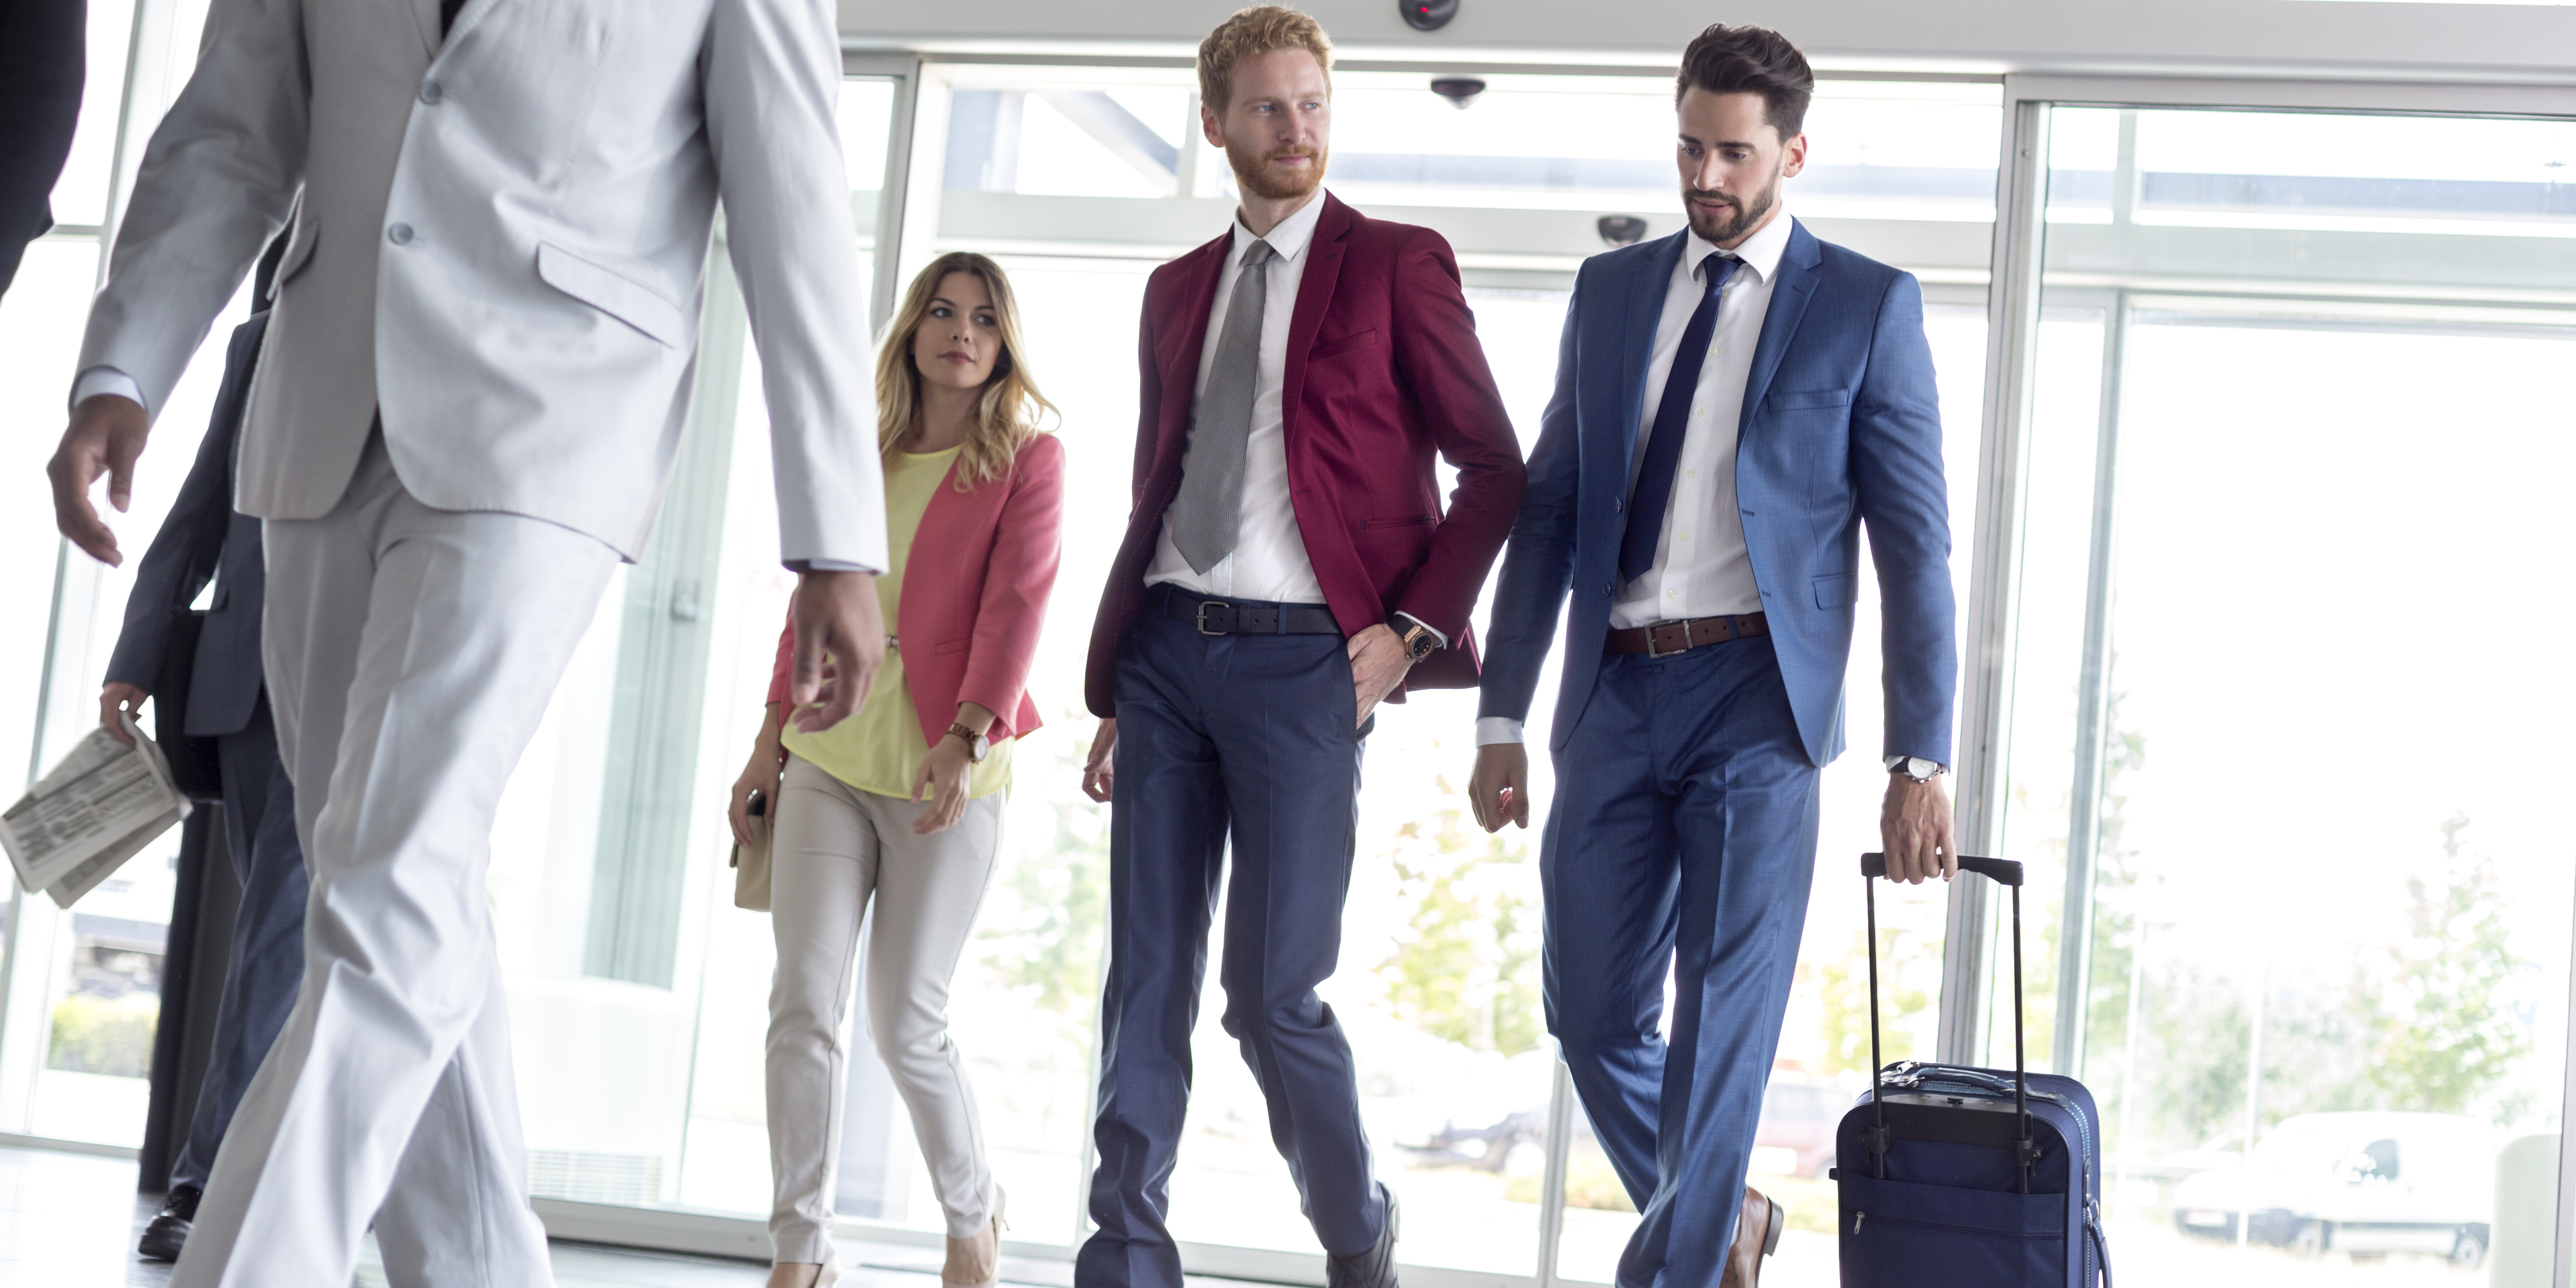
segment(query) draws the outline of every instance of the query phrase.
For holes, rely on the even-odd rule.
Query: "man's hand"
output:
[[[1950,803],[1938,777],[1919,783],[1901,772],[1891,772],[1882,811],[1882,843],[1888,879],[1913,884],[1937,877],[1945,881],[1956,874],[1958,854]]]
[[[1468,793],[1476,822],[1491,834],[1509,821],[1526,830],[1528,823],[1528,761],[1525,744],[1518,742],[1490,743],[1478,748]]]
[[[1112,717],[1101,721],[1084,765],[1082,783],[1084,793],[1096,802],[1107,802],[1112,799],[1114,783],[1114,761],[1118,735],[1116,718]]]
[[[120,715],[137,715],[149,695],[137,686],[124,682],[110,681],[102,689],[100,713],[101,724],[116,740],[129,746],[133,745],[132,740],[125,732],[120,719]]]
[[[1356,705],[1355,728],[1366,725],[1377,705],[1401,682],[1413,663],[1402,642],[1388,625],[1379,622],[1350,637],[1347,649],[1353,675]]]
[[[795,655],[790,694],[794,725],[809,735],[827,730],[853,714],[863,702],[882,663],[886,640],[874,573],[813,571],[801,574],[795,602]]]
[[[46,468],[52,487],[58,530],[89,555],[113,567],[123,562],[114,534],[95,510],[88,493],[103,472],[108,477],[108,501],[118,513],[129,509],[134,466],[145,445],[150,426],[144,407],[120,395],[98,394],[83,401],[73,411],[58,450]]]

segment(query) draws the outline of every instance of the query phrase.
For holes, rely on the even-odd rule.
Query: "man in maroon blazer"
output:
[[[1393,1288],[1396,1205],[1372,1172],[1348,1044],[1315,987],[1334,972],[1354,851],[1359,764],[1375,706],[1407,686],[1469,686],[1477,673],[1468,615],[1520,502],[1525,472],[1444,239],[1426,229],[1368,219],[1322,191],[1330,122],[1329,41],[1310,17],[1281,7],[1238,12],[1200,46],[1203,128],[1234,169],[1243,199],[1231,230],[1153,274],[1143,307],[1135,511],[1103,597],[1090,648],[1086,698],[1103,722],[1084,773],[1087,792],[1113,802],[1110,971],[1105,991],[1092,1237],[1076,1261],[1077,1288],[1181,1288],[1182,1266],[1164,1217],[1191,1078],[1189,1041],[1228,838],[1235,866],[1226,912],[1224,1021],[1265,1092],[1272,1128],[1327,1257],[1331,1288]],[[1435,454],[1459,472],[1446,516],[1437,491]]]

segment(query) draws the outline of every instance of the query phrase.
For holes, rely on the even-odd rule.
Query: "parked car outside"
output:
[[[2482,1120],[2460,1115],[2395,1112],[2341,1112],[2300,1115],[2283,1120],[2257,1143],[2245,1165],[2223,1165],[2187,1176],[2174,1189],[2174,1220],[2182,1234],[2232,1242],[2243,1219],[2248,1240],[2316,1254],[2339,1250],[2361,1260],[2397,1253],[2435,1254],[2467,1269],[2482,1265],[2489,1244],[2495,1153],[2491,1129]]]

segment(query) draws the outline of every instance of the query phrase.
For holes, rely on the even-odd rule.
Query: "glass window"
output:
[[[2561,373],[2576,363],[2576,264],[2561,249],[2576,220],[2557,175],[2576,154],[2576,127],[2522,120],[2093,108],[2053,110],[2036,413],[2029,431],[2004,850],[2032,863],[2032,1061],[2084,1076],[2104,1110],[2110,1230],[2125,1272],[2219,1284],[2281,1282],[2303,1255],[2380,1262],[2392,1283],[2443,1283],[2487,1258],[2546,1265],[2551,1226],[2497,1210],[2502,1195],[2546,1207],[2553,1191],[2566,1032],[2571,877],[2554,836],[2556,740],[2576,697],[2549,643],[2571,626],[2562,597],[2539,594],[2569,451]],[[1996,999],[1988,1063],[2009,1062],[2009,1014]]]

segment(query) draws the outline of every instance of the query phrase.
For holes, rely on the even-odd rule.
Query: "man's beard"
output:
[[[1715,245],[1723,245],[1744,236],[1761,223],[1777,203],[1782,179],[1776,173],[1766,186],[1748,202],[1730,202],[1731,215],[1724,218],[1709,212],[1698,202],[1700,197],[1713,197],[1722,201],[1731,200],[1716,194],[1699,192],[1686,185],[1684,189],[1685,208],[1692,231],[1703,240]]]
[[[1227,155],[1240,187],[1247,194],[1267,200],[1287,200],[1308,196],[1321,186],[1329,154],[1325,149],[1281,148],[1264,153],[1247,162],[1243,154],[1229,146]],[[1276,174],[1268,168],[1271,161],[1284,156],[1312,156],[1314,163],[1306,168],[1302,179],[1293,179]]]

